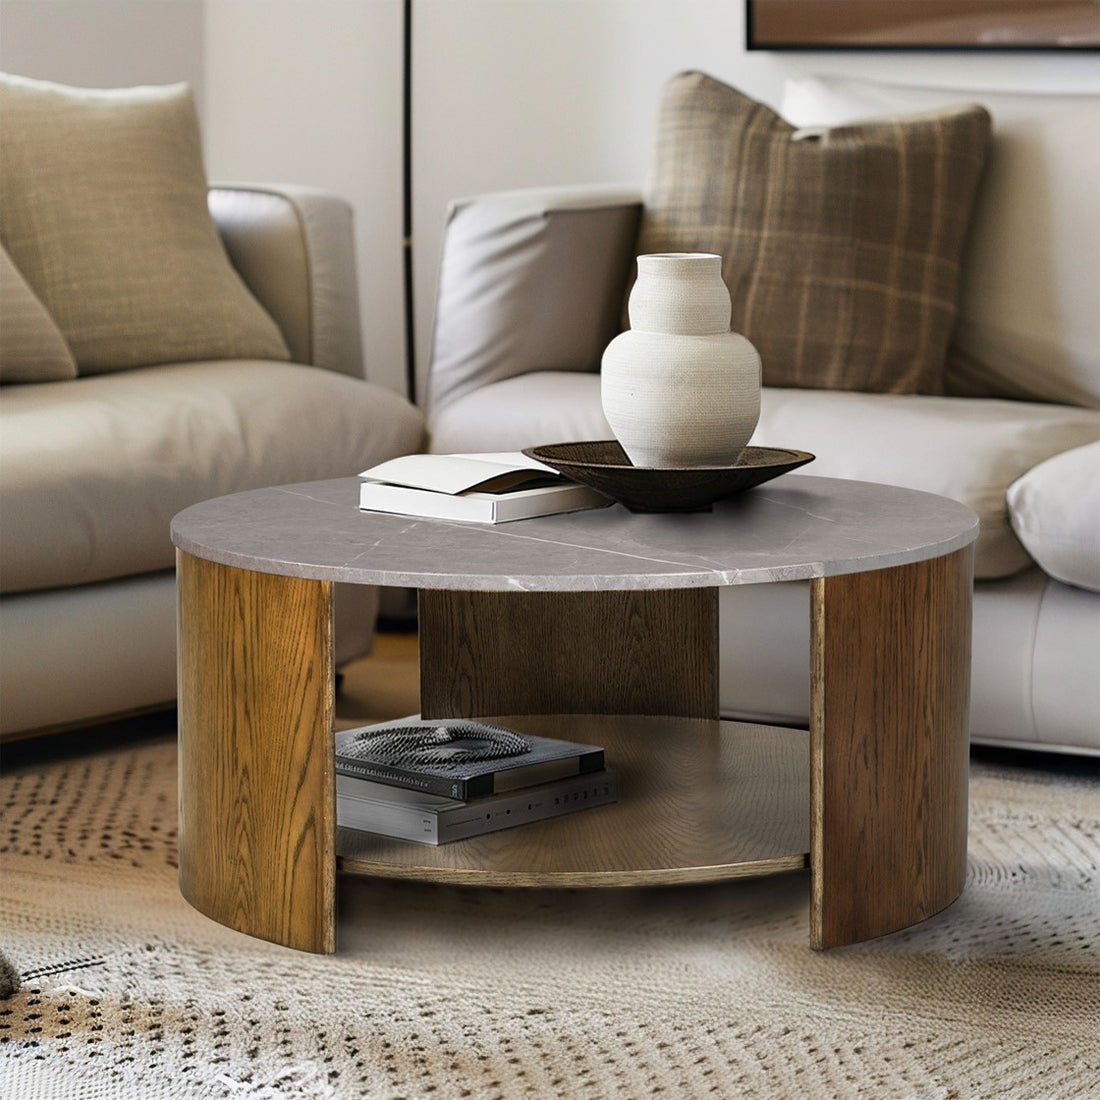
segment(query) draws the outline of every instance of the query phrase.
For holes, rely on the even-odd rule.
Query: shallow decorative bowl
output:
[[[633,466],[617,440],[542,445],[524,449],[523,453],[555,469],[574,480],[592,487],[635,512],[685,512],[709,510],[714,501],[756,486],[813,461],[814,455],[804,451],[769,447],[746,447],[737,463],[729,466],[699,466],[657,469]]]

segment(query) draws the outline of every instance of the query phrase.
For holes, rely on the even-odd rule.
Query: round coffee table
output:
[[[490,526],[360,512],[355,477],[245,492],[191,506],[172,521],[179,586],[180,883],[187,900],[215,920],[261,938],[312,951],[334,951],[336,870],[482,885],[603,886],[698,882],[811,867],[811,945],[822,949],[870,938],[922,921],[958,897],[965,876],[972,548],[979,524],[971,509],[942,497],[882,485],[797,475],[719,502],[710,513],[637,515],[619,506]],[[497,718],[523,730],[602,745],[621,782],[619,803],[435,848],[338,829],[335,818],[332,588],[334,581],[419,588],[422,715]],[[811,730],[801,731],[718,720],[718,589],[724,585],[811,579]]]

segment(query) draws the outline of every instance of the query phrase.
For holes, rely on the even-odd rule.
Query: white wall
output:
[[[208,173],[212,179],[295,182],[326,188],[352,201],[355,211],[364,347],[369,377],[404,392],[401,183],[402,0],[207,0],[205,42],[206,82],[204,131]]]
[[[414,224],[418,354],[422,375],[426,364],[441,231],[447,202],[457,196],[497,189],[563,183],[644,181],[660,86],[672,74],[687,67],[703,69],[774,105],[786,74],[836,72],[892,81],[978,88],[1100,91],[1100,69],[1093,54],[749,53],[744,49],[742,0],[414,0]],[[283,180],[327,187],[355,203],[365,349],[370,377],[404,390],[400,189],[402,0],[0,0],[0,67],[27,75],[99,86],[189,79],[200,93],[208,174],[213,178]]]
[[[187,81],[201,100],[203,81],[203,0],[0,0],[0,70],[25,76],[88,87],[107,87]]]

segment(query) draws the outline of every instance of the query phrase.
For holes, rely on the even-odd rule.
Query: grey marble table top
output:
[[[183,552],[229,566],[282,575],[388,586],[474,590],[591,591],[719,586],[800,579],[871,570],[937,557],[963,547],[978,537],[978,518],[969,507],[936,495],[864,482],[790,475],[717,503],[711,513],[636,515],[619,506],[492,525],[420,519],[358,510],[358,480],[354,477],[248,491],[203,502],[178,513],[171,525],[172,541]]]

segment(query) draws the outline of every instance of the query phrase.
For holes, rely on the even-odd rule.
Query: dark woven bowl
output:
[[[756,486],[812,461],[815,456],[807,452],[782,448],[746,447],[738,463],[731,466],[669,468],[665,469],[634,467],[616,440],[541,445],[524,449],[523,453],[552,467],[573,480],[590,486],[635,512],[685,512],[709,510],[714,501]]]

